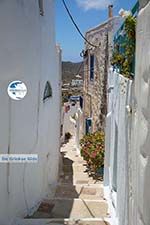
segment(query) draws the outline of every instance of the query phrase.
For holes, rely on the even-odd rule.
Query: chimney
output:
[[[113,5],[109,5],[108,8],[108,17],[111,18],[113,17]]]

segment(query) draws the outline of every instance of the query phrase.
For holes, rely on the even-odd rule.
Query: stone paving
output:
[[[21,224],[36,225],[44,225],[49,224],[60,225],[64,224],[69,225],[108,225],[107,218],[109,218],[107,201],[104,199],[103,188],[103,183],[99,180],[97,181],[90,177],[86,171],[86,163],[81,156],[77,154],[74,144],[74,138],[72,138],[69,143],[65,144],[61,149],[62,158],[62,162],[60,176],[56,190],[55,195],[53,199],[47,199],[42,202],[38,210],[34,213],[32,217],[24,220],[26,222]]]

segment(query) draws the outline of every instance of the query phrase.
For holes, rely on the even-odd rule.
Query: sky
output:
[[[126,10],[130,10],[135,5],[136,1],[137,0],[65,0],[67,5],[70,10],[73,17],[83,34],[85,34],[85,32],[91,28],[96,26],[102,23],[107,20],[108,16],[108,10],[107,8],[109,4],[113,4],[114,6],[114,15],[118,15],[119,10],[122,8]],[[80,56],[80,52],[84,49],[84,41],[76,30],[71,21],[65,10],[61,0],[55,0],[55,4],[56,16],[55,20],[56,28],[56,42],[61,45],[62,51],[62,60],[65,61],[79,62],[83,60]]]

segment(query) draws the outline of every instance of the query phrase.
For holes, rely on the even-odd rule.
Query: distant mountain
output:
[[[63,83],[70,83],[72,79],[76,79],[76,75],[80,74],[79,75],[83,78],[83,69],[84,67],[82,62],[75,63],[71,62],[67,61],[69,62],[62,62],[62,77]]]

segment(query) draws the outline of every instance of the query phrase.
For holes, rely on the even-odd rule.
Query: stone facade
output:
[[[84,65],[84,115],[85,121],[88,117],[92,119],[92,132],[102,129],[103,130],[105,126],[105,118],[107,111],[107,96],[106,92],[107,88],[107,71],[110,64],[112,53],[113,36],[120,24],[120,17],[113,17],[104,23],[90,30],[86,34],[86,39],[95,46],[92,46],[88,43],[85,44]],[[91,68],[91,56],[95,57],[94,58],[93,68]],[[93,76],[91,80],[91,75]]]

